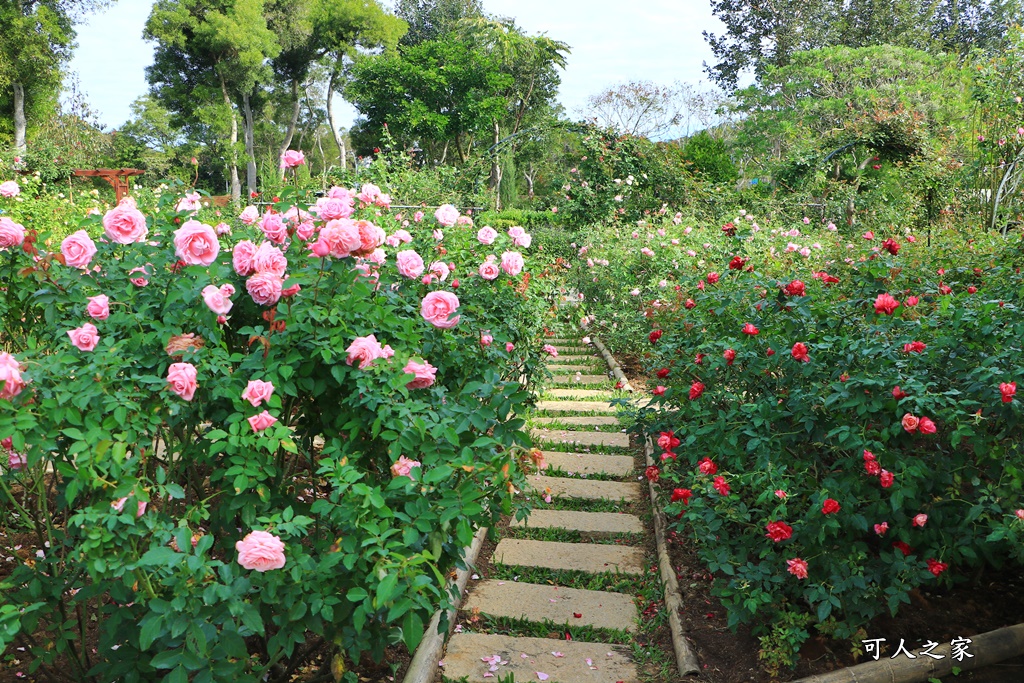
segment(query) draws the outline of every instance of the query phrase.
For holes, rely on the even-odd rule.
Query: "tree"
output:
[[[769,66],[784,67],[795,52],[832,46],[861,47],[888,44],[938,52],[945,51],[966,55],[971,49],[994,49],[1001,45],[1007,26],[1019,18],[1022,8],[1021,0],[863,0],[712,0],[712,13],[725,24],[725,33],[718,35],[705,31],[704,36],[718,62],[713,65],[705,65],[705,70],[715,82],[724,87],[735,88],[742,72],[751,71],[759,79]]]
[[[461,21],[468,18],[482,17],[483,13],[482,0],[397,0],[396,15],[408,23],[409,29],[400,42],[404,45],[416,45],[423,42],[441,39],[454,30]]]

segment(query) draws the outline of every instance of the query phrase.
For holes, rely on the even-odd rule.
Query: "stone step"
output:
[[[616,413],[618,409],[604,402],[596,401],[590,401],[553,400],[549,401],[539,401],[536,405],[537,410],[556,412],[568,412],[573,413],[590,412],[612,414]]]
[[[608,384],[612,385],[615,383],[606,375],[586,375],[581,373],[579,374],[555,375],[552,379],[553,383],[558,384]]]
[[[641,574],[643,570],[643,552],[639,548],[624,546],[511,539],[501,539],[492,556],[492,562],[513,566],[535,567],[557,570],[574,570],[593,574],[604,573]]]
[[[531,485],[539,492],[550,490],[551,495],[556,498],[565,498],[590,500],[633,501],[639,500],[641,495],[641,485],[636,482],[622,482],[602,481],[561,477],[550,477],[542,475],[530,475],[528,479]]]
[[[614,392],[606,390],[570,389],[549,389],[544,393],[553,398],[586,399],[595,399],[603,401],[607,401],[614,397]]]
[[[597,446],[626,447],[630,446],[629,435],[618,432],[606,433],[596,432],[538,429],[531,429],[531,436],[537,441],[551,443],[564,443],[579,446]]]
[[[539,622],[549,621],[559,625],[563,624],[630,631],[636,631],[637,613],[633,598],[625,594],[603,591],[583,590],[547,585],[502,581],[486,580],[475,585],[461,609],[468,612],[475,610],[487,615]],[[578,619],[573,614],[581,615]]]
[[[450,680],[466,678],[472,683],[481,683],[492,666],[481,659],[496,655],[508,664],[498,665],[493,674],[495,682],[512,674],[519,683],[538,682],[538,672],[546,674],[548,683],[636,683],[639,679],[637,669],[625,646],[538,638],[520,638],[501,635],[470,633],[453,634],[448,644],[444,659],[443,675]],[[562,653],[562,657],[556,657],[553,652]]]
[[[588,426],[615,426],[619,425],[619,420],[613,416],[565,416],[556,418],[544,417],[532,418],[532,422],[536,424],[551,424],[558,423],[567,425]]]
[[[589,512],[538,509],[532,511],[528,519],[522,521],[514,520],[509,525],[513,527],[536,528],[556,528],[598,534],[642,533],[644,529],[641,521],[637,516],[623,513]]]
[[[634,463],[632,456],[624,456],[560,452],[556,451],[542,451],[547,467],[577,474],[604,474],[622,477],[633,471]]]

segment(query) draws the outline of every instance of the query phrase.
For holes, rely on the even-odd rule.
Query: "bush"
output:
[[[232,220],[236,235],[214,233],[175,208],[179,198],[165,194],[146,212],[147,235],[125,245],[103,238],[99,215],[81,220],[81,230],[50,251],[30,220],[23,248],[0,249],[5,294],[0,299],[4,349],[0,401],[0,434],[7,457],[0,480],[6,536],[23,538],[24,561],[0,581],[0,648],[16,641],[25,648],[29,671],[55,668],[104,681],[284,681],[316,651],[329,650],[328,667],[337,672],[367,652],[380,659],[389,644],[416,646],[433,611],[449,604],[444,582],[476,530],[512,509],[512,491],[525,485],[516,460],[529,444],[519,417],[530,395],[519,378],[532,376],[542,362],[535,346],[545,297],[535,295],[528,273],[487,281],[472,274],[485,255],[472,230],[457,225],[435,242],[432,222],[411,226],[413,242],[394,247],[455,266],[443,280],[403,276],[377,246],[385,236],[368,219],[395,233],[401,226],[384,208],[356,202],[357,244],[344,247],[352,232],[298,236],[322,227],[283,194],[263,233]],[[427,321],[420,313],[424,298],[458,296],[458,319]],[[365,257],[321,258],[309,254],[310,244],[357,251]],[[249,276],[242,237],[263,244]],[[74,252],[73,244],[87,244],[86,232],[94,238],[95,256]],[[418,270],[408,253],[399,260],[408,276]],[[495,249],[515,249],[500,235]],[[196,235],[191,247],[181,246],[189,231]]]

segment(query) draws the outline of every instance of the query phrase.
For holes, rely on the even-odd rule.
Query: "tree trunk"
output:
[[[250,198],[257,188],[257,169],[254,154],[254,124],[252,111],[250,101],[249,93],[243,93],[244,131],[245,144],[247,159],[247,192]]]
[[[329,81],[326,96],[326,109],[330,128],[339,153],[339,161],[341,169],[346,169],[346,154],[345,143],[335,124],[333,109],[333,97],[335,85],[339,73],[336,66],[332,71]]]
[[[12,84],[13,90],[14,116],[14,146],[16,151],[23,152],[26,148],[26,120],[24,107],[25,101],[23,84],[19,83]]]
[[[288,150],[292,142],[298,121],[300,110],[299,84],[296,79],[292,79],[291,90],[294,102],[291,116],[285,138],[279,152],[279,159]],[[328,95],[328,102],[330,99],[330,92]],[[282,168],[282,178],[284,172]]]
[[[221,89],[224,102],[230,116],[230,159],[229,163],[231,195],[232,201],[235,205],[239,205],[241,192],[238,170],[237,149],[238,125],[229,94],[222,74],[220,78]]]
[[[526,181],[528,190],[528,196],[531,201],[534,199],[534,178],[533,176],[534,172],[532,164],[528,168],[524,173],[524,177]]]
[[[498,150],[494,149],[492,155],[489,185],[495,194],[495,210],[500,212],[502,208],[501,204],[500,189],[502,177],[502,171],[498,154]],[[493,140],[495,147],[500,141],[500,129],[498,121],[493,121]]]

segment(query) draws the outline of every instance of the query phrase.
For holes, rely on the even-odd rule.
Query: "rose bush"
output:
[[[625,348],[644,348],[654,402],[639,414],[639,427],[650,433],[673,431],[682,444],[660,463],[658,475],[668,493],[675,489],[688,492],[665,502],[678,531],[689,536],[716,577],[714,591],[728,609],[730,623],[753,622],[769,643],[776,625],[803,624],[787,636],[788,662],[813,625],[820,633],[851,639],[875,616],[909,602],[912,589],[971,576],[982,567],[1024,562],[1024,522],[1016,516],[1024,486],[1024,412],[1012,386],[1022,375],[1024,279],[1020,271],[1022,241],[983,233],[935,233],[930,246],[911,232],[881,231],[845,237],[831,226],[763,226],[741,217],[718,228],[664,224],[592,232],[580,246],[581,287],[595,328]]]
[[[301,211],[288,193],[256,222],[251,214],[214,229],[168,193],[154,206],[123,204],[55,237],[24,219],[24,238],[0,246],[0,343],[0,438],[4,443],[0,479],[7,539],[23,538],[19,562],[0,578],[0,648],[17,641],[32,672],[40,668],[103,681],[283,681],[318,653],[336,673],[367,652],[379,659],[389,644],[416,646],[433,611],[450,603],[444,581],[477,529],[513,509],[512,493],[524,483],[515,458],[530,443],[519,418],[541,364],[540,328],[547,297],[530,283],[529,252],[502,233],[491,247],[479,244],[473,226],[457,222],[436,242],[430,218],[419,225],[389,211],[378,194],[337,188],[328,195],[346,205],[344,211]],[[510,248],[528,254],[526,271],[489,280],[475,274],[483,261]],[[423,259],[396,258],[384,245],[389,232]],[[434,262],[422,278],[409,277],[424,262]]]

